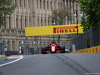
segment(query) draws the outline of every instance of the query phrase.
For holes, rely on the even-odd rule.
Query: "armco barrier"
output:
[[[19,55],[19,51],[6,51],[5,54],[6,56],[15,55]]]
[[[76,51],[70,53],[100,53],[100,46],[96,46],[94,47],[88,48]]]

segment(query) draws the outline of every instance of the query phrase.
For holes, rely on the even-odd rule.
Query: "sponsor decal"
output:
[[[53,33],[67,33],[72,32],[76,32],[80,29],[77,29],[80,27],[76,26],[72,26],[66,27],[67,26],[63,27],[54,27],[53,29]]]

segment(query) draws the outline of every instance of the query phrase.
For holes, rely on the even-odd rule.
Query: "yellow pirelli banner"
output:
[[[39,36],[48,35],[52,35],[65,34],[73,34],[77,33],[77,29],[78,31],[78,33],[83,33],[83,30],[81,26],[80,25],[79,23],[78,26],[75,24],[73,25],[62,25],[50,26],[36,27],[26,27],[25,30],[25,36]]]

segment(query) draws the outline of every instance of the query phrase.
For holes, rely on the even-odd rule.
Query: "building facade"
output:
[[[6,19],[6,26],[4,27],[2,27],[2,31],[0,32],[1,34],[0,39],[1,37],[1,42],[5,43],[5,47],[6,45],[9,51],[18,51],[18,50],[20,43],[26,43],[27,40],[27,43],[30,43],[30,47],[36,47],[36,49],[38,49],[42,47],[47,45],[48,43],[52,42],[53,38],[53,36],[35,36],[37,37],[31,36],[33,37],[27,37],[26,39],[25,34],[25,27],[29,27],[44,26],[48,26],[52,25],[52,19],[51,19],[48,17],[52,15],[52,10],[55,9],[61,9],[65,7],[70,8],[70,13],[74,14],[76,11],[77,9],[78,13],[79,14],[84,12],[81,12],[79,8],[79,3],[78,5],[76,0],[14,0],[14,3],[17,4],[17,7],[12,15],[8,15]],[[67,49],[68,47],[69,49],[70,41],[67,37],[67,35],[61,35],[60,43],[61,45],[65,45]],[[71,24],[76,23],[76,18],[74,18],[73,16],[72,21],[71,20],[70,22],[66,16],[66,21],[65,19],[64,24],[68,25]],[[56,38],[54,38],[57,43],[57,36],[54,36]],[[79,23],[80,23],[81,17],[78,18]],[[70,17],[72,17],[71,15]]]

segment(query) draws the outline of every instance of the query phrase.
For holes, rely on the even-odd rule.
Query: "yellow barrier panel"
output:
[[[100,46],[99,48],[99,54],[100,52]]]
[[[70,53],[100,53],[100,46],[97,46],[89,48],[76,51]]]
[[[5,57],[5,55],[0,55],[0,57]]]
[[[77,28],[76,24],[72,24],[74,25],[64,25],[50,26],[36,27],[26,27],[25,30],[25,36],[37,36],[48,35],[52,35],[65,34],[73,34],[77,33],[77,29],[78,29],[78,33],[83,33],[83,30],[81,26],[80,25],[79,23]]]

